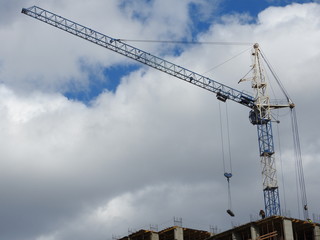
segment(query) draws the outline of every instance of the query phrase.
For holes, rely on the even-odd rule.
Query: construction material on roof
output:
[[[207,240],[271,240],[275,239],[288,240],[320,240],[320,224],[310,221],[294,219],[281,216],[273,216],[256,221],[248,223],[209,237]]]

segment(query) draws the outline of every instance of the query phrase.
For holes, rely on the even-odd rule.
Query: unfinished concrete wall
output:
[[[314,229],[314,240],[320,240],[320,227],[319,226],[315,226]]]
[[[154,232],[151,232],[150,239],[151,240],[159,240],[159,234]]]
[[[294,240],[293,230],[292,226],[292,222],[291,220],[283,219],[283,226],[284,236],[284,240]]]
[[[179,227],[176,227],[174,230],[174,240],[183,240],[183,228]]]
[[[260,235],[259,232],[259,228],[256,226],[252,225],[250,226],[251,236],[251,240],[257,240]]]
[[[239,234],[235,232],[233,232],[232,235],[232,240],[241,240],[241,238]]]

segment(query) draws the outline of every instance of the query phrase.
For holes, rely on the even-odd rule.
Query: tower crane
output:
[[[116,38],[111,37],[67,19],[56,14],[36,6],[22,9],[22,13],[86,40],[153,68],[194,85],[216,94],[217,99],[223,102],[230,100],[250,108],[249,118],[250,122],[257,127],[260,159],[262,165],[263,189],[265,212],[266,216],[281,215],[279,191],[276,172],[274,143],[272,130],[271,111],[280,108],[295,108],[293,102],[288,98],[286,103],[271,101],[267,91],[267,85],[263,71],[261,61],[261,52],[258,43],[254,44],[252,52],[253,60],[253,76],[251,85],[254,91],[254,95],[251,95],[220,83],[212,79],[170,62],[126,43]]]

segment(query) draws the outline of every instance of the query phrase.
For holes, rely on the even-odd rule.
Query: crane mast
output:
[[[276,215],[280,215],[281,211],[280,206],[280,201],[277,180],[274,151],[274,146],[271,121],[271,107],[269,95],[267,91],[267,84],[265,78],[264,70],[261,63],[259,45],[255,44],[252,51],[253,65],[253,70],[252,87],[255,93],[255,108],[250,111],[249,117],[252,124],[257,126],[260,158],[262,167],[263,187],[264,198],[266,215],[269,216]]]
[[[22,13],[79,37],[120,54],[151,67],[185,81],[216,94],[217,99],[222,101],[231,100],[241,104],[251,109],[249,116],[251,123],[257,126],[259,147],[260,160],[262,165],[263,187],[265,210],[266,216],[281,215],[280,203],[276,172],[274,152],[274,147],[271,120],[271,109],[286,107],[292,107],[291,103],[286,104],[270,103],[270,99],[267,90],[267,86],[260,60],[260,52],[258,43],[254,45],[252,54],[254,75],[252,81],[252,87],[256,96],[253,96],[220,83],[214,80],[153,55],[123,42],[119,39],[113,38],[48,11],[36,6],[22,9]]]

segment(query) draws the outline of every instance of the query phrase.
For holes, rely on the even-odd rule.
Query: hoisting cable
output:
[[[300,211],[301,211],[300,208],[300,202],[299,187],[298,174],[299,176],[298,172],[297,161],[295,161],[295,172],[296,188],[297,202],[298,216],[299,220],[301,218]],[[295,159],[295,154],[294,157]]]
[[[226,107],[226,115],[227,131],[228,144],[229,158],[229,165],[230,173],[232,173],[232,160],[231,151],[230,136],[229,123],[228,110],[228,106],[227,101],[225,105]]]
[[[179,44],[202,44],[221,45],[238,45],[247,46],[249,45],[250,47],[244,50],[230,58],[219,64],[200,74],[202,74],[202,75],[206,74],[211,71],[221,66],[239,56],[244,53],[248,51],[252,48],[253,43],[245,42],[226,42],[206,41],[188,41],[168,40],[153,40],[133,39],[117,39],[118,41],[127,42],[134,42],[153,43],[160,43]]]
[[[267,65],[271,73],[275,79],[284,95],[286,98],[289,104],[293,104],[293,103],[290,98],[288,92],[287,92],[279,78],[273,69],[271,65],[268,61],[266,57],[262,51],[261,49],[260,52],[260,53],[263,59]]]
[[[226,171],[225,160],[224,151],[225,153],[224,148],[224,144],[223,131],[222,120],[221,105],[220,101],[218,101],[219,107],[219,112],[220,132],[221,147],[222,149],[222,155],[223,169],[225,173]]]
[[[230,61],[234,59],[244,53],[251,49],[251,48],[251,47],[244,50],[230,58],[219,64],[211,68],[205,72],[202,73],[202,75],[203,75],[217,68]]]
[[[230,183],[230,179],[232,176],[232,160],[231,153],[230,136],[229,126],[228,109],[228,105],[227,103],[225,104],[226,108],[226,113],[227,131],[228,144],[229,156],[229,166],[230,172],[228,173],[224,172],[226,173],[224,174],[227,179],[228,185],[228,197],[229,207],[227,211],[228,214],[233,217],[235,216],[232,210],[232,201],[231,192]]]
[[[294,149],[294,153],[296,169],[297,194],[297,200],[299,203],[299,191],[300,189],[301,200],[303,208],[303,211],[304,219],[308,220],[309,218],[306,190],[305,183],[303,168],[302,161],[300,144],[298,126],[295,108],[293,103],[279,78],[273,70],[272,66],[271,65],[266,58],[264,54],[260,51],[261,55],[268,67],[273,76],[277,82],[281,90],[285,96],[288,102],[291,111],[291,122],[293,137]],[[300,218],[300,209],[298,205],[298,210],[299,216]]]
[[[281,143],[279,125],[280,121],[279,120],[280,113],[279,115],[279,110],[278,108],[277,113],[275,117],[271,111],[271,117],[272,121],[276,123],[278,142],[279,156],[279,160],[281,168],[281,175],[282,183],[283,195],[282,193],[283,198],[284,210],[282,208],[282,215],[286,216],[287,214],[287,209],[286,192],[285,183],[284,172],[282,155],[281,148]],[[265,64],[266,64],[270,71],[272,75],[276,80],[276,81],[280,87],[282,92],[284,93],[287,100],[288,101],[289,97],[282,84],[276,74],[271,67],[271,66],[267,61],[266,57],[260,52]],[[269,79],[267,74],[265,73],[266,79],[268,80],[269,86],[269,90],[270,88],[274,96],[276,96],[275,92],[270,80]]]
[[[296,165],[298,177],[297,180],[299,184],[300,189],[301,199],[302,202],[304,219],[307,220],[309,219],[308,207],[305,183],[302,161],[300,144],[298,126],[295,108],[291,108],[291,114],[292,128],[293,136],[294,148]]]
[[[244,81],[247,81],[249,79],[246,79],[246,76],[255,69],[254,68],[253,66],[244,76],[244,77],[241,78],[238,82],[238,84]]]
[[[284,206],[284,210],[285,214],[281,214],[285,216],[287,214],[286,199],[286,195],[285,182],[284,177],[283,164],[282,155],[281,146],[280,135],[279,124],[275,125],[277,126],[278,144],[279,152],[279,157],[281,169],[282,186],[283,190],[283,196]],[[279,122],[278,120],[277,123]]]
[[[228,209],[226,210],[228,214],[232,217],[234,217],[235,216],[232,210],[232,199],[231,194],[230,179],[232,176],[232,171],[231,156],[230,139],[229,124],[227,106],[227,102],[226,105],[226,112],[227,136],[228,147],[229,157],[229,170],[231,171],[227,171],[226,165],[224,144],[223,129],[222,118],[221,105],[220,101],[219,101],[220,129],[221,138],[222,154],[223,167],[224,173],[225,178],[226,176],[228,187]]]
[[[153,43],[164,43],[183,44],[203,44],[222,45],[250,45],[250,46],[254,43],[244,42],[225,42],[207,41],[188,41],[170,40],[151,40],[133,39],[117,39],[118,41],[127,42],[134,42]]]

